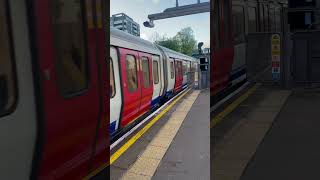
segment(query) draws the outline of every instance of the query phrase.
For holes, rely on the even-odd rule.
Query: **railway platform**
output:
[[[184,93],[174,100],[147,122],[111,150],[110,171],[110,179],[153,179],[157,180],[164,179],[179,179],[183,180],[192,179],[210,179],[209,169],[210,165],[210,132],[208,127],[210,96],[209,90],[190,90]]]
[[[258,180],[309,179],[319,179],[318,166],[320,159],[320,145],[319,141],[320,133],[319,129],[320,125],[319,117],[320,113],[319,109],[320,105],[320,89],[304,89],[282,90],[276,86],[263,84],[257,84],[248,88],[225,104],[223,108],[217,111],[212,115],[211,127],[211,167],[212,179],[231,180]],[[212,121],[216,121],[213,126]]]

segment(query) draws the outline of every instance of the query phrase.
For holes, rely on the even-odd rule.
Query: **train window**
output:
[[[0,116],[2,116],[6,114],[13,109],[17,99],[16,96],[17,91],[16,90],[16,84],[14,70],[14,66],[13,62],[14,62],[11,52],[12,52],[11,45],[11,41],[9,32],[10,32],[8,25],[8,19],[6,10],[7,8],[6,2],[4,0],[0,0]]]
[[[142,57],[141,61],[142,65],[143,79],[143,83],[145,88],[149,87],[150,85],[150,74],[149,59],[146,57]]]
[[[113,98],[115,96],[116,92],[115,85],[114,72],[113,61],[111,57],[110,60],[109,68],[110,76],[110,98]]]
[[[261,3],[259,6],[259,31],[262,32],[264,31],[264,11],[263,6]]]
[[[85,90],[88,86],[89,77],[88,76],[88,64],[86,48],[86,38],[84,22],[84,15],[82,7],[82,1],[75,1],[53,0],[51,5],[52,9],[52,20],[54,40],[55,54],[56,54],[55,58],[58,84],[60,91],[63,95],[68,95],[76,93]]]
[[[174,63],[172,62],[170,62],[170,67],[171,79],[175,78],[174,77]]]
[[[219,49],[221,45],[220,38],[220,9],[219,7],[220,1],[213,1],[215,2],[211,4],[214,4],[213,11],[211,14],[211,19],[213,19],[211,29],[213,35],[215,35],[211,39],[214,49]]]
[[[138,84],[137,69],[137,65],[135,57],[131,55],[127,55],[126,58],[126,70],[127,76],[128,88],[129,92],[133,92],[137,90],[138,88]]]
[[[241,43],[245,41],[245,30],[244,13],[244,8],[240,6],[233,6],[233,24],[234,30],[233,34],[234,38],[234,43],[237,44]]]
[[[275,20],[275,9],[273,8],[269,8],[269,24],[270,30],[271,32],[275,32],[276,31]]]
[[[153,74],[154,84],[158,84],[159,82],[159,74],[158,65],[158,61],[153,61]]]
[[[264,28],[265,32],[269,32],[269,19],[268,6],[266,4],[262,7],[264,7],[264,23],[265,27]]]
[[[281,22],[281,9],[280,8],[276,8],[275,11],[275,18],[276,30],[277,32],[281,32],[282,27]]]
[[[231,32],[231,28],[230,28],[232,21],[231,22],[230,9],[230,5],[231,1],[227,0],[228,1],[224,1],[223,5],[224,6],[223,9],[224,16],[223,14],[224,20],[224,46],[229,46],[231,43],[231,36],[232,36]],[[222,3],[221,4],[222,6]]]
[[[251,33],[257,32],[257,17],[256,8],[254,7],[248,7],[248,32]]]

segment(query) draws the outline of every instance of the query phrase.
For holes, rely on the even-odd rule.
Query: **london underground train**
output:
[[[102,0],[79,1],[59,0],[0,0],[0,179],[14,180],[37,179],[42,180],[63,179],[67,180],[95,178],[102,175],[107,179],[107,168],[109,161],[109,147],[108,130],[109,92],[107,75],[105,38],[106,36],[102,18],[107,16],[103,10],[107,7]]]
[[[111,27],[110,34],[110,109],[110,133],[113,138],[119,132],[132,124],[149,112],[162,104],[165,101],[169,99],[175,94],[180,91],[185,87],[192,84],[194,74],[198,61],[191,57],[154,44],[150,42]]]
[[[210,65],[211,71],[210,85],[211,97],[211,105],[213,105],[224,97],[233,90],[239,87],[247,81],[247,36],[252,33],[269,33],[273,32],[282,33],[284,32],[284,13],[287,6],[287,0],[216,0],[211,3],[212,7],[211,18],[211,43],[212,61]]]

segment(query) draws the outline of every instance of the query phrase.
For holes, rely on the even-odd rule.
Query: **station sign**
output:
[[[281,61],[280,63],[281,55],[281,39],[279,34],[273,34],[271,37],[271,54],[272,60],[271,58],[272,74],[272,79],[275,81],[279,81],[280,79],[281,65],[280,67]]]

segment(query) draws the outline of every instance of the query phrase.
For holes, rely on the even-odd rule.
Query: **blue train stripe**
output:
[[[111,136],[116,130],[116,121],[113,121],[110,125],[110,130],[109,128],[110,131]]]
[[[246,66],[243,66],[237,69],[232,72],[231,71],[231,76],[229,77],[229,81],[232,81],[247,73]]]
[[[157,105],[157,103],[158,105],[160,101],[160,97],[155,98],[153,101],[152,99],[151,106],[153,107]]]

